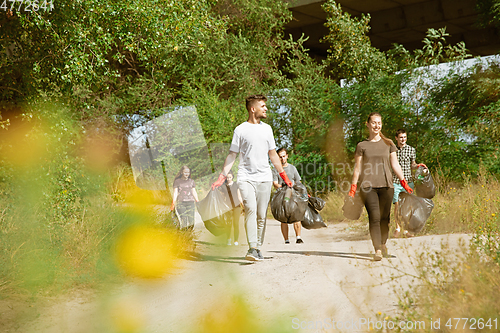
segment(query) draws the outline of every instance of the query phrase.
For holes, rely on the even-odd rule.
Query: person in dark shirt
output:
[[[179,226],[180,229],[185,229],[192,230],[194,226],[195,202],[198,202],[198,198],[194,181],[191,177],[191,171],[188,166],[184,165],[181,168],[177,176],[175,177],[173,187],[174,187],[173,200],[171,206],[171,211],[175,210],[177,204],[177,211],[180,217]]]
[[[293,184],[301,181],[301,178],[295,166],[287,162],[288,158],[288,154],[286,149],[282,147],[283,148],[278,149],[277,152],[284,170]],[[273,185],[276,189],[286,185],[282,179],[279,176],[276,170],[277,169],[273,169]],[[301,221],[297,221],[293,223],[293,227],[296,235],[296,243],[303,243],[301,236]],[[289,231],[288,224],[281,222],[281,228],[282,234],[284,238],[285,244],[290,244],[289,237]]]
[[[398,129],[395,136],[397,143],[397,152],[398,161],[402,169],[404,177],[408,182],[409,186],[414,189],[412,170],[418,168],[419,166],[428,167],[422,163],[418,164],[415,162],[416,158],[416,149],[407,144],[407,132],[403,129]],[[393,202],[394,206],[394,214],[396,226],[394,237],[399,237],[401,233],[401,228],[399,222],[398,208],[399,193],[406,192],[399,182],[398,178],[395,174],[393,178],[394,192]],[[405,229],[404,234],[407,237],[412,237],[413,235]]]
[[[227,245],[231,245],[231,230],[234,230],[234,236],[233,240],[235,246],[239,245],[238,241],[239,237],[239,225],[240,217],[242,210],[242,200],[240,192],[237,183],[233,181],[234,175],[232,171],[229,171],[225,183],[227,187],[228,193],[231,197],[228,203],[232,209],[229,213],[231,218],[231,222],[228,227],[227,234]]]

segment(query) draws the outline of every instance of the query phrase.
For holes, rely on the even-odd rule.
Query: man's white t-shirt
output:
[[[276,146],[271,126],[261,121],[260,123],[256,124],[245,122],[236,127],[234,131],[232,142],[229,150],[240,154],[239,158],[238,181],[273,181],[272,172],[269,163],[269,150],[276,149]]]

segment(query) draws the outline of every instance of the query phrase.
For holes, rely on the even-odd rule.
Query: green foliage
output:
[[[222,142],[230,143],[232,139],[234,128],[241,123],[247,120],[248,114],[243,101],[239,101],[232,99],[224,99],[216,91],[207,89],[206,87],[200,87],[196,89],[187,88],[185,96],[181,101],[182,104],[189,105],[196,105],[197,110],[206,141],[215,143]]]
[[[56,291],[69,286],[74,282],[94,283],[103,277],[102,272],[97,266],[108,271],[114,264],[107,255],[110,237],[119,221],[111,206],[103,206],[103,203],[111,203],[105,192],[105,178],[96,174],[88,169],[83,158],[79,156],[82,129],[77,123],[67,116],[65,107],[42,105],[25,113],[25,128],[19,125],[2,136],[0,147],[3,153],[0,162],[1,167],[2,189],[0,197],[0,206],[2,210],[0,221],[0,231],[2,235],[2,249],[0,253],[0,279],[15,282],[21,287],[35,293],[41,290],[52,290]]]
[[[419,123],[415,124],[417,115],[415,111],[403,98],[401,94],[401,88],[408,80],[408,74],[404,73],[381,75],[371,78],[365,82],[354,83],[345,87],[342,91],[342,112],[346,120],[347,136],[346,149],[353,156],[356,146],[356,144],[366,138],[368,134],[365,124],[370,113],[376,111],[381,113],[383,117],[383,131],[388,138],[394,139],[394,135],[397,129],[402,127],[406,127],[408,131],[418,128]],[[404,125],[414,124],[411,129]],[[419,136],[416,133],[410,132],[414,136]]]
[[[108,1],[58,2],[51,12],[17,12],[2,23],[0,38],[1,51],[10,55],[2,60],[2,81],[6,87],[2,91],[2,100],[14,103],[36,97],[44,92],[65,98],[74,108],[79,117],[86,119],[99,115],[132,114],[145,109],[158,109],[169,105],[177,98],[184,95],[183,86],[214,88],[226,98],[260,88],[262,81],[273,81],[277,79],[277,62],[282,49],[280,36],[284,23],[292,18],[284,3],[269,1],[189,1],[112,2]]]
[[[459,177],[462,171],[472,164],[478,166],[478,159],[485,155],[480,146],[472,146],[462,140],[464,129],[456,125],[454,119],[430,97],[436,88],[435,80],[430,73],[432,67],[416,69],[420,66],[427,66],[449,61],[461,61],[469,56],[464,44],[448,45],[445,38],[449,36],[445,29],[429,29],[423,43],[423,48],[411,52],[398,45],[385,54],[371,46],[367,33],[369,29],[369,16],[354,18],[342,11],[340,6],[333,1],[328,1],[323,5],[328,17],[327,26],[331,32],[324,39],[331,44],[329,57],[326,61],[333,77],[347,79],[339,97],[332,97],[336,102],[336,112],[341,115],[345,123],[345,149],[350,158],[353,154],[357,143],[365,138],[367,134],[365,124],[368,114],[376,110],[383,115],[385,135],[394,140],[394,134],[398,128],[405,128],[409,134],[409,144],[417,149],[419,160],[423,160],[432,168],[440,167],[446,176]],[[467,152],[468,158],[462,159],[463,152]]]
[[[421,66],[435,65],[446,62],[460,61],[470,57],[463,41],[460,42],[455,45],[448,45],[446,41],[446,37],[451,36],[446,31],[446,27],[438,29],[428,28],[427,35],[422,41],[424,45],[422,49],[417,49],[412,53],[404,48],[402,45],[394,44],[392,49],[388,51],[389,57],[397,63],[400,69],[420,67]]]
[[[223,27],[221,22],[208,15],[209,6],[207,2],[193,1],[174,2],[152,1],[139,3],[131,1],[118,3],[97,1],[76,2],[65,1],[57,3],[51,12],[17,12],[2,26],[1,43],[3,50],[13,46],[14,50],[6,63],[5,77],[10,79],[12,86],[22,92],[22,96],[11,94],[1,99],[16,99],[36,93],[41,90],[80,97],[82,103],[81,107],[91,108],[95,102],[110,98],[111,93],[115,99],[113,104],[119,104],[125,93],[122,88],[133,83],[147,85],[154,90],[166,82],[155,82],[155,71],[163,70],[170,75],[175,76],[176,56],[176,48],[187,49],[200,47],[198,43],[200,39],[209,36],[219,37]]]
[[[500,0],[476,0],[476,8],[480,15],[480,21],[481,25],[486,26],[492,25],[493,26],[500,27]]]
[[[110,139],[122,130],[126,133],[131,127],[163,114],[172,105],[196,105],[207,143],[229,142],[235,126],[245,120],[244,97],[252,93],[268,93],[283,80],[278,65],[287,44],[281,39],[284,23],[291,19],[286,3],[270,1],[209,1],[84,2],[58,2],[52,11],[32,13],[17,12],[1,21],[0,39],[1,51],[9,55],[1,58],[2,108],[20,105],[25,119],[31,121],[25,132],[2,143],[1,183],[2,205],[9,208],[3,210],[1,224],[6,244],[0,257],[2,261],[2,280],[17,281],[30,290],[79,282],[93,283],[104,270],[114,272],[110,249],[115,234],[128,219],[113,205],[122,201],[152,199],[157,205],[169,201],[166,192],[159,195],[116,188],[107,193],[109,181],[105,174],[121,140]],[[58,107],[40,107],[39,100],[59,100]],[[195,172],[205,172],[212,166],[198,163]],[[6,121],[1,123],[2,129],[9,125]]]
[[[499,107],[499,63],[491,61],[487,66],[480,63],[461,75],[448,75],[439,80],[429,93],[428,102],[425,106],[424,111],[438,119],[439,129],[440,133],[435,130],[430,134],[437,136],[442,145],[432,153],[439,160],[442,167],[450,170],[450,176],[457,178],[462,171],[473,170],[478,171],[480,163],[485,164],[490,172],[498,173],[500,169],[497,158],[498,150],[497,144],[499,137],[499,131],[500,125],[498,121]],[[447,151],[448,155],[442,156],[443,151]]]
[[[330,67],[331,73],[335,78],[342,79],[350,79],[355,78],[362,81],[366,80],[368,76],[374,73],[391,71],[394,66],[387,58],[385,54],[372,46],[368,36],[370,16],[362,14],[360,18],[354,18],[348,13],[342,11],[341,6],[332,0],[325,2],[322,6],[327,15],[327,21],[325,25],[329,29],[329,33],[324,37],[324,42],[330,43],[329,53],[327,62]]]
[[[339,120],[336,105],[340,89],[336,82],[323,75],[326,66],[317,63],[309,57],[302,45],[304,38],[295,42],[287,40],[287,64],[284,69],[288,76],[282,83],[282,88],[273,92],[273,97],[269,104],[275,112],[271,113],[271,120],[275,133],[276,140],[279,147],[285,147],[289,150],[290,162],[298,168],[304,183],[310,187],[312,191],[325,193],[335,188],[331,175],[332,167],[329,163],[330,155],[338,154],[342,157],[343,149],[337,152],[331,149],[331,145],[329,141],[332,124]],[[341,148],[342,142],[341,136],[336,138]],[[336,126],[335,130],[340,130]]]
[[[463,171],[477,170],[481,160],[491,165],[491,170],[497,168],[491,158],[495,148],[483,133],[473,132],[472,127],[478,128],[482,124],[494,124],[495,106],[491,102],[496,99],[489,97],[480,97],[485,94],[496,95],[495,75],[486,75],[490,81],[484,88],[474,83],[469,85],[470,94],[466,89],[464,84],[460,87],[468,75],[457,74],[455,67],[459,67],[459,62],[469,56],[463,43],[455,45],[446,45],[446,39],[449,35],[444,28],[439,30],[429,29],[422,48],[411,52],[398,45],[387,53],[391,63],[397,64],[400,71],[394,73],[390,67],[383,71],[375,71],[346,82],[339,107],[346,123],[346,150],[351,157],[357,143],[367,136],[365,124],[369,112],[378,111],[383,115],[384,125],[383,131],[386,136],[394,140],[396,129],[403,128],[409,133],[408,143],[417,149],[419,161],[424,161],[432,169],[438,169],[444,177],[459,179]],[[435,65],[446,61],[458,61],[457,65],[450,65],[450,70],[441,78],[434,74]],[[457,114],[466,110],[470,110],[466,116],[469,122],[465,124]],[[464,105],[456,113],[450,112],[457,105]],[[482,126],[495,132],[498,126]],[[469,135],[483,139],[469,141]],[[482,104],[484,112],[478,110],[482,110],[477,103]],[[477,116],[472,117],[471,112]],[[355,24],[351,19],[350,24]]]

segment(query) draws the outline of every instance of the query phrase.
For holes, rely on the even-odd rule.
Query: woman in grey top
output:
[[[375,252],[374,260],[379,261],[385,256],[388,256],[386,242],[388,238],[391,206],[394,191],[391,168],[400,180],[401,185],[409,193],[413,192],[404,178],[402,170],[397,158],[396,151],[396,147],[392,141],[384,136],[381,132],[382,126],[382,116],[378,113],[374,112],[369,115],[366,125],[369,131],[369,136],[367,140],[358,143],[355,153],[355,165],[349,195],[354,197],[359,182],[361,190],[360,194],[369,216],[369,225],[370,233]]]

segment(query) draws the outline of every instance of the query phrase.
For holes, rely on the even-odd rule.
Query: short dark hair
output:
[[[277,150],[277,154],[278,154],[282,151],[286,151],[284,152],[288,154],[287,149],[284,147],[282,147]]]
[[[400,134],[406,134],[406,131],[403,129],[398,129],[396,132],[395,138],[396,136],[396,139],[399,135]]]
[[[246,98],[246,107],[249,112],[252,106],[253,107],[255,103],[259,101],[263,101],[266,102],[268,98],[263,95],[251,95]]]

